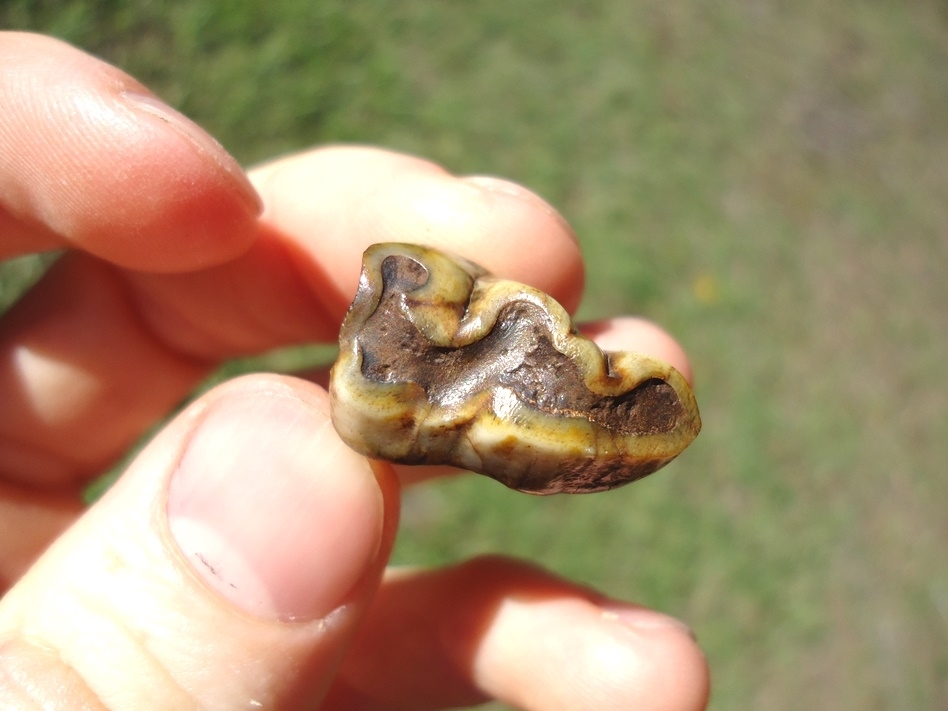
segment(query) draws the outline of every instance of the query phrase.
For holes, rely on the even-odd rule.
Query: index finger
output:
[[[117,68],[53,38],[18,32],[0,32],[0,258],[53,249],[72,248],[95,254],[106,261],[136,269],[179,271],[220,263],[245,250],[253,238],[255,217],[259,209],[258,199],[239,166],[216,141],[194,123],[161,102],[142,85]]]

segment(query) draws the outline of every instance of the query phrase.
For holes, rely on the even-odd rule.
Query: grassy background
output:
[[[432,157],[458,172],[502,174],[535,188],[575,225],[589,261],[590,285],[581,316],[640,312],[667,325],[690,350],[706,429],[685,456],[658,476],[604,496],[540,499],[518,495],[477,477],[419,488],[408,495],[397,560],[438,564],[488,550],[533,557],[552,569],[688,619],[709,654],[715,685],[713,708],[948,709],[948,414],[948,70],[948,8],[943,1],[779,0],[520,2],[278,2],[187,0],[176,3],[65,0],[42,2],[6,0],[0,6],[0,26],[52,32],[121,66],[208,128],[245,163],[316,143],[341,140],[376,143]],[[10,300],[37,267],[23,260],[0,270],[0,299]]]

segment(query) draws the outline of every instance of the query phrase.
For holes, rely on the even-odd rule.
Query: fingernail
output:
[[[153,95],[142,93],[127,91],[120,95],[132,107],[160,120],[173,129],[181,136],[187,139],[190,143],[201,155],[211,158],[224,173],[231,179],[249,210],[255,214],[262,211],[262,201],[241,167],[219,142],[197,124]]]
[[[521,186],[510,181],[490,176],[476,175],[463,177],[462,179],[466,182],[488,192],[507,195],[513,197],[534,199],[532,194]]]
[[[369,463],[342,444],[322,407],[278,389],[226,395],[210,405],[188,443],[170,483],[168,506],[169,530],[187,561],[205,582],[240,609],[260,617],[287,620],[320,619],[340,606],[374,561],[380,546],[383,510],[381,493]]]
[[[697,639],[694,632],[687,624],[675,618],[644,607],[622,603],[607,603],[600,606],[604,619],[617,622],[638,631],[646,632],[673,629],[685,633],[693,639]]]
[[[463,181],[489,194],[512,198],[528,203],[541,209],[561,222],[569,229],[568,225],[562,215],[548,203],[530,190],[510,181],[490,176],[478,175],[462,177]]]

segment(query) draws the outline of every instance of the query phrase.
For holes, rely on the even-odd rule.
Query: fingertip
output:
[[[392,240],[415,242],[464,256],[497,276],[533,286],[549,294],[572,313],[578,307],[584,284],[584,267],[578,243],[568,224],[557,212],[537,195],[516,184],[494,178],[458,178],[442,172],[424,174],[392,184],[388,195],[376,205],[371,220],[391,231],[393,216],[401,215],[403,226],[394,228],[412,238]]]
[[[246,249],[254,237],[258,202],[250,183],[232,157],[201,128],[151,95],[141,84],[118,69],[58,40],[26,33],[0,34],[0,52],[7,70],[0,77],[0,88],[8,106],[0,127],[0,150],[8,159],[0,176],[0,208],[17,241],[4,254],[49,248],[54,237],[60,246],[80,248],[118,265],[148,271],[175,271],[195,269],[224,261]]]
[[[689,711],[703,708],[708,692],[707,664],[687,626],[670,617],[639,607],[609,600],[594,591],[555,576],[531,564],[497,556],[483,556],[451,568],[436,570],[396,570],[389,573],[342,669],[342,683],[335,691],[339,700],[327,708],[352,708],[351,699],[372,700],[359,708],[440,708],[472,705],[492,698],[523,709],[639,709],[643,711]],[[395,645],[402,651],[395,657],[378,653]]]
[[[683,347],[665,330],[656,324],[646,319],[629,317],[620,317],[581,324],[580,329],[583,334],[590,338],[604,351],[621,351],[640,352],[669,363],[679,371],[688,383],[693,385],[693,370],[689,359]]]
[[[503,230],[498,230],[498,234],[521,235],[521,240],[504,239],[492,244],[483,254],[488,270],[492,260],[497,260],[496,274],[534,286],[551,295],[572,314],[578,307],[585,283],[585,268],[579,244],[575,234],[568,222],[554,207],[534,192],[512,181],[492,176],[463,176],[459,181],[477,189],[490,210],[502,218]],[[555,268],[544,268],[544,262]]]
[[[680,620],[646,608],[624,604],[607,603],[601,607],[602,624],[621,639],[635,648],[635,658],[641,683],[626,683],[630,693],[647,686],[654,694],[654,698],[663,700],[664,705],[658,707],[686,711],[706,709],[711,689],[710,671],[707,659],[692,630]],[[635,699],[631,707],[642,708],[641,700]]]
[[[497,607],[489,631],[482,637],[471,665],[478,685],[493,696],[521,708],[575,708],[697,711],[706,707],[710,682],[705,658],[687,627],[675,619],[641,607],[628,617],[610,604],[600,607],[595,600],[562,589],[559,593],[536,598],[508,597]]]
[[[326,392],[297,380],[271,377],[246,377],[231,382],[210,394],[173,473],[169,487],[168,512],[170,530],[185,559],[208,585],[247,613],[266,618],[303,621],[324,617],[341,605],[364,578],[379,575],[390,544],[385,493],[380,490],[379,478],[389,476],[385,466],[375,466],[342,443],[330,422]]]

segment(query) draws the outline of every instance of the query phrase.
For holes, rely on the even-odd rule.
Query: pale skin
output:
[[[82,488],[170,411],[223,359],[299,342],[331,341],[356,287],[362,250],[373,241],[414,241],[459,252],[502,276],[542,288],[573,311],[584,287],[581,255],[568,224],[534,193],[503,180],[456,177],[427,161],[374,148],[334,147],[289,156],[246,173],[205,132],[164,105],[125,73],[54,39],[0,32],[0,259],[59,248],[68,251],[33,291],[0,320],[0,621],[0,706],[64,708],[441,709],[475,705],[492,697],[526,710],[704,709],[710,688],[705,658],[685,625],[659,612],[611,599],[524,562],[494,557],[436,570],[385,570],[397,527],[399,489],[434,474],[367,461],[342,445],[329,422],[327,393],[308,380],[267,375],[244,377],[209,392],[164,427],[101,501],[86,511],[78,499]],[[691,374],[683,351],[661,328],[627,317],[590,325],[588,330],[605,348],[647,351]]]

